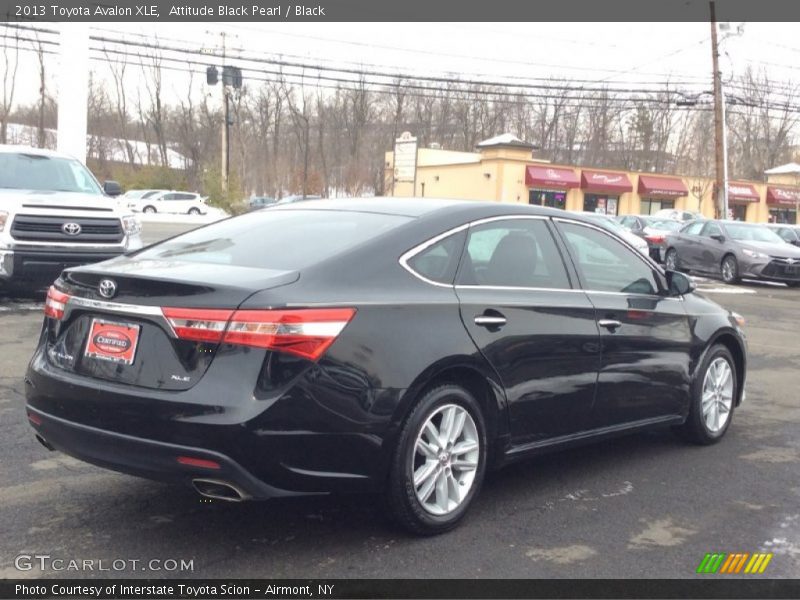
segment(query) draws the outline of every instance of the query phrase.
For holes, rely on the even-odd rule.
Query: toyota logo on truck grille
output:
[[[73,222],[66,222],[62,227],[62,231],[67,235],[72,236],[76,236],[80,234],[82,230],[82,228],[80,224]]]

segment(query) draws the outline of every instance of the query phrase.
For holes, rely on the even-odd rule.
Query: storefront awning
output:
[[[732,182],[728,186],[728,197],[729,201],[744,202],[760,202],[760,196],[753,186],[749,184]]]
[[[674,198],[688,195],[688,190],[681,179],[644,175],[640,175],[638,185],[638,192],[640,196],[649,197]]]
[[[618,194],[633,192],[633,187],[629,179],[626,174],[600,171],[583,170],[581,176],[581,188],[591,192],[602,192]]]
[[[768,186],[766,199],[767,204],[776,205],[783,205],[795,207],[800,200],[800,188]]]
[[[542,187],[546,188],[562,190],[580,187],[580,181],[572,169],[541,166],[526,166],[525,183],[527,187],[532,188]]]

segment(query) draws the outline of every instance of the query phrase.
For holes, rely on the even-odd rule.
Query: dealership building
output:
[[[437,147],[419,148],[411,135],[406,133],[398,139],[393,152],[387,152],[385,157],[386,195],[469,199],[531,204],[614,215],[627,214],[651,214],[663,208],[699,211],[709,217],[714,217],[713,181],[707,178],[679,176],[557,164],[536,157],[534,146],[506,133],[479,143],[475,152],[450,151]],[[734,219],[751,222],[780,222],[797,223],[797,211],[800,200],[800,166],[792,163],[766,172],[766,181],[730,181],[728,189],[730,210]]]

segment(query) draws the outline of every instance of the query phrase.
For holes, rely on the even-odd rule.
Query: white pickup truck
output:
[[[105,260],[142,247],[140,223],[130,210],[112,197],[121,191],[118,184],[109,181],[102,187],[84,165],[74,158],[52,151],[20,146],[0,145],[0,288],[36,288],[49,286],[64,268]]]

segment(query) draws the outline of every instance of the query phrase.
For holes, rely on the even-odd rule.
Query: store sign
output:
[[[405,132],[395,141],[394,154],[394,177],[396,182],[408,182],[413,183],[415,179],[417,164],[417,152],[418,144],[417,138],[412,136],[409,132]]]
[[[767,200],[769,204],[787,205],[794,206],[798,203],[800,203],[800,188],[788,188],[768,187]]]
[[[590,177],[590,181],[597,183],[610,184],[623,183],[623,176],[612,176],[604,174],[596,173],[592,173]]]
[[[728,184],[728,196],[730,200],[753,202],[760,202],[760,196],[752,186],[744,184]]]

